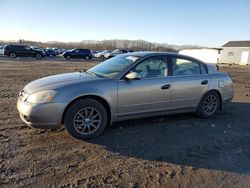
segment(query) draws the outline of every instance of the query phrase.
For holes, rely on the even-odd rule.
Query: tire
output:
[[[16,53],[12,52],[9,54],[9,57],[13,59],[17,57]]]
[[[101,60],[105,59],[103,55],[101,55],[100,58]]]
[[[211,91],[209,92],[203,96],[200,102],[196,112],[196,115],[202,118],[209,118],[214,116],[218,111],[221,105],[221,103],[219,95],[214,91]]]
[[[66,57],[67,60],[70,60],[71,58],[70,54],[69,56],[68,54]]]
[[[75,138],[80,139],[82,140],[89,139],[96,137],[101,134],[104,130],[107,124],[107,112],[105,108],[101,103],[96,100],[86,98],[88,99],[82,99],[74,103],[67,109],[64,120],[64,124],[69,133]]]
[[[42,55],[40,54],[36,54],[35,57],[37,59],[41,59],[42,57]]]
[[[90,60],[90,56],[85,56],[84,59],[86,60]]]

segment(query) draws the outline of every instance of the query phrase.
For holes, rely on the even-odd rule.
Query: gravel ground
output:
[[[102,135],[97,138],[86,141],[77,140],[71,137],[64,128],[54,131],[33,129],[28,127],[20,120],[16,107],[17,95],[24,85],[35,79],[49,75],[75,71],[94,66],[96,62],[67,61],[39,60],[9,60],[5,58],[0,58],[0,152],[0,187],[150,187],[217,187],[250,187],[250,67],[236,66],[222,67],[222,71],[230,72],[234,81],[235,96],[231,104],[226,105],[223,110],[216,117],[209,119],[200,119],[191,114],[184,114],[121,122],[107,128]]]

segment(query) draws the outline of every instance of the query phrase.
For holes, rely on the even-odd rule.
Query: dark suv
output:
[[[72,49],[74,50],[70,50],[63,53],[64,58],[71,59],[71,58],[76,59],[83,59],[88,60],[92,59],[93,56],[90,50],[88,49]]]
[[[4,49],[4,55],[6,55],[10,57],[11,58],[15,58],[19,56],[20,57],[34,57],[38,59],[40,59],[45,56],[45,52],[44,51],[40,49],[36,49],[26,45],[18,45],[8,44]]]

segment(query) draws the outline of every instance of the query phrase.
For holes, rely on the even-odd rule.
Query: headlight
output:
[[[52,101],[52,100],[56,94],[56,91],[50,90],[46,91],[42,91],[34,93],[29,96],[28,97],[26,100],[27,102],[35,104],[43,103],[47,103],[51,101]]]

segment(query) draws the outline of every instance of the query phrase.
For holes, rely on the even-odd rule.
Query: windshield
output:
[[[138,56],[128,55],[119,55],[119,56],[111,58],[111,59],[105,61],[90,69],[86,72],[91,72],[97,75],[104,76],[102,77],[112,78],[116,76],[118,74],[125,68],[135,62],[135,61],[140,58]]]

